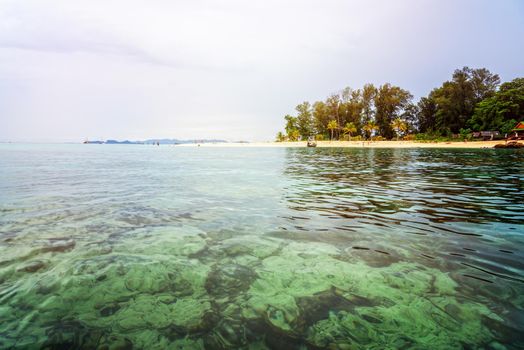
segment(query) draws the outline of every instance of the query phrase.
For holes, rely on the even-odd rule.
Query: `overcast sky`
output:
[[[524,1],[458,0],[351,1],[319,0],[210,1],[126,0],[82,1],[0,0],[0,141],[82,141],[86,139],[141,139],[157,137],[180,138],[220,138],[230,140],[271,140],[283,126],[283,115],[294,112],[294,107],[301,101],[322,99],[346,86],[360,87],[368,81],[377,84],[391,82],[409,90],[418,98],[451,77],[454,69],[467,65],[474,68],[485,67],[500,75],[503,81],[524,75]]]

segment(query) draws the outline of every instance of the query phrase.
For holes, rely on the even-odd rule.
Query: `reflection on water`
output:
[[[373,149],[339,150],[321,149],[317,150],[289,149],[286,155],[286,167],[285,174],[295,180],[284,191],[286,200],[293,212],[301,212],[289,216],[294,228],[301,231],[330,231],[323,237],[330,242],[333,231],[348,232],[339,244],[348,244],[362,248],[366,245],[386,244],[388,249],[409,250],[411,258],[418,256],[447,263],[454,262],[472,265],[472,272],[484,272],[478,276],[491,281],[492,276],[524,282],[519,272],[524,270],[524,261],[517,258],[514,243],[523,243],[522,226],[524,219],[524,161],[522,154],[513,152],[502,153],[491,150],[484,151]],[[336,223],[325,219],[339,219]]]
[[[360,149],[220,149],[132,146],[76,145],[1,145],[0,154],[0,348],[46,347],[50,348],[299,349],[466,348],[515,349],[524,347],[524,187],[524,152],[503,150]]]

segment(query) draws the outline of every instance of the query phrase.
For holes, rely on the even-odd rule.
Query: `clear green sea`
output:
[[[40,145],[0,144],[0,349],[410,349],[524,349],[524,152],[520,150],[231,148],[130,145]]]

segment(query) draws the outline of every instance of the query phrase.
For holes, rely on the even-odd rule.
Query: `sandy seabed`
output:
[[[504,143],[503,139],[498,141],[475,141],[465,142],[461,141],[453,142],[427,142],[405,141],[317,141],[317,147],[322,147],[327,148],[332,147],[359,148],[492,148],[497,144]],[[217,143],[187,144],[177,145],[177,147],[193,147],[197,146],[208,147],[306,147],[307,142],[303,141],[297,142],[239,142]]]

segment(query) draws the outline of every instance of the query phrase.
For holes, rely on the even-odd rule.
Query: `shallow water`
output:
[[[267,349],[430,349],[524,349],[524,152],[517,150],[224,148],[124,145],[10,145],[0,145],[0,348],[18,348]]]

